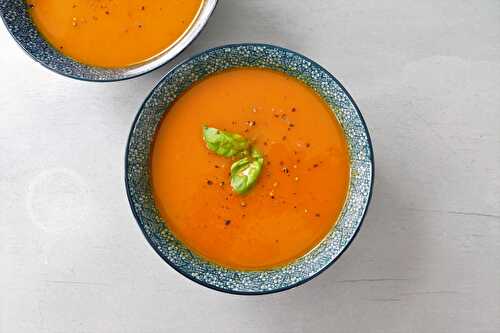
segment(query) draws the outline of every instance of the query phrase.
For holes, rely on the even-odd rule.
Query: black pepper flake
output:
[[[105,11],[105,14],[108,15],[111,13],[109,11]]]
[[[310,147],[310,143],[306,143],[306,147],[309,148]]]
[[[214,165],[214,166],[217,170],[219,167],[218,165]]]
[[[320,165],[317,164],[314,164],[313,167],[316,168]]]
[[[320,217],[320,214],[318,213],[315,214],[316,217]]]
[[[294,107],[292,107],[291,112],[296,112],[296,108]]]
[[[292,123],[291,123],[287,126],[292,127],[296,126]]]
[[[226,226],[230,225],[231,224],[231,220],[225,220],[224,222]]]
[[[210,186],[214,184],[213,183],[211,180],[207,180],[207,184]]]
[[[290,173],[289,172],[289,169],[286,167],[285,167],[281,170],[286,174]]]
[[[141,9],[143,12],[145,10],[145,6],[142,6]]]

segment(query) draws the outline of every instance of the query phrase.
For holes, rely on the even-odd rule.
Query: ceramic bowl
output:
[[[99,81],[103,82],[123,80],[135,77],[149,72],[163,65],[171,60],[187,47],[197,36],[205,25],[214,10],[218,0],[205,0],[198,16],[187,32],[177,42],[164,52],[157,56],[145,62],[135,65],[127,67],[110,69],[91,66],[80,63],[64,55],[50,45],[38,32],[32,21],[28,12],[26,0],[0,0],[0,14],[9,32],[21,47],[36,61],[55,72],[72,78],[90,81]]]
[[[305,282],[316,276],[330,266],[343,253],[355,236],[360,227],[366,212],[372,193],[374,170],[373,153],[368,131],[360,112],[352,98],[336,78],[319,65],[298,53],[277,46],[257,44],[239,44],[219,47],[204,52],[184,62],[173,69],[163,78],[146,99],[139,111],[133,124],[126,149],[125,172],[126,188],[132,211],[141,229],[149,243],[166,262],[183,275],[207,287],[226,292],[240,294],[263,294],[285,290]],[[351,179],[346,203],[336,225],[316,248],[303,257],[283,267],[261,271],[241,271],[225,268],[209,262],[193,253],[178,240],[165,225],[156,208],[151,188],[149,171],[150,149],[157,128],[165,113],[178,96],[195,83],[209,75],[234,67],[253,67],[268,68],[283,72],[299,79],[311,87],[323,97],[342,126],[348,143],[351,166]]]

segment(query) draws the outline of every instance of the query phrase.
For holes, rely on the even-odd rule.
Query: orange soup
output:
[[[158,129],[151,156],[151,180],[157,206],[171,231],[193,251],[208,260],[223,266],[244,270],[266,269],[284,265],[308,253],[333,229],[345,202],[350,176],[349,154],[342,128],[325,102],[310,88],[298,80],[282,73],[266,69],[242,68],[229,70],[205,78],[190,88],[174,102],[166,114]],[[202,129],[205,125],[242,135],[265,156],[262,171],[254,186],[243,196],[232,190],[230,179],[231,165],[236,159],[220,156],[209,150],[203,139]]]
[[[103,67],[121,67],[143,62],[159,54],[173,44],[180,38],[192,23],[201,7],[203,0],[129,0],[125,1],[115,0],[27,0],[33,21],[42,35],[56,48],[66,55],[82,63]]]

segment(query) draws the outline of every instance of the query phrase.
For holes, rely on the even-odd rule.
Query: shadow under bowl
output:
[[[374,171],[373,151],[368,131],[360,112],[350,95],[334,76],[313,61],[295,52],[276,46],[260,44],[238,44],[224,46],[212,49],[195,56],[174,68],[161,80],[146,99],[139,111],[133,124],[126,149],[125,166],[125,179],[128,198],[134,215],[147,240],[157,253],[171,266],[186,277],[209,288],[230,293],[251,295],[271,293],[288,289],[303,283],[316,276],[330,266],[343,252],[354,238],[362,223],[372,194]],[[316,248],[301,258],[285,266],[261,271],[242,271],[225,268],[209,262],[192,252],[172,234],[161,217],[155,204],[150,181],[150,150],[157,128],[170,105],[190,86],[210,75],[233,67],[250,67],[267,68],[283,72],[302,81],[317,92],[329,106],[342,127],[348,144],[351,167],[350,185],[344,207],[335,226]]]
[[[57,73],[71,78],[89,81],[106,82],[124,80],[136,77],[145,74],[158,68],[170,61],[185,49],[199,34],[207,22],[216,6],[218,0],[205,0],[196,19],[182,37],[162,53],[144,62],[131,66],[119,68],[103,68],[82,64],[66,56],[50,45],[41,35],[33,23],[30,16],[27,2],[23,0],[0,0],[0,15],[3,20],[8,31],[25,52],[38,62],[47,68]]]

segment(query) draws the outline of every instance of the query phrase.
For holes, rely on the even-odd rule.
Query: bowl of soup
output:
[[[368,130],[358,108],[344,87],[326,70],[311,60],[293,51],[271,45],[253,44],[239,44],[220,47],[203,52],[172,69],[153,90],[142,105],[133,124],[126,149],[125,180],[128,197],[132,211],[148,242],[165,261],[181,274],[209,288],[236,294],[263,294],[285,290],[310,280],[331,265],[346,249],[360,228],[371,197],[374,171],[373,153]]]
[[[165,1],[145,0],[116,1],[82,0],[0,0],[0,14],[8,30],[21,47],[35,60],[53,71],[73,78],[92,81],[113,81],[126,79],[138,76],[153,70],[170,61],[190,44],[201,31],[216,6],[217,0],[169,0]]]

